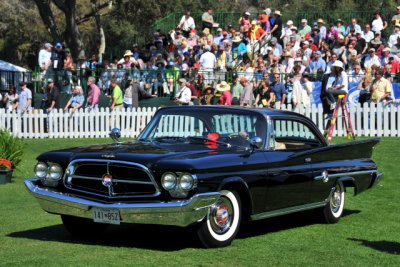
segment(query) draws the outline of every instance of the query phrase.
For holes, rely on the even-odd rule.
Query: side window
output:
[[[293,149],[300,150],[308,149],[320,146],[321,143],[317,135],[305,124],[303,122],[292,120],[277,119],[273,121],[274,126],[274,130],[275,144],[273,144],[276,150],[281,150],[285,149],[289,150]]]

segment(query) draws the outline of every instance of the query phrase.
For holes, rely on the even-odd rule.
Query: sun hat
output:
[[[181,83],[185,83],[188,81],[186,79],[182,78],[180,78],[179,81]]]
[[[281,12],[278,10],[277,10],[273,13],[276,15],[282,16]]]
[[[53,47],[53,45],[49,43],[45,43],[45,45],[44,45],[46,48],[51,47]]]
[[[289,25],[293,25],[293,21],[292,20],[288,20],[286,24]]]
[[[338,67],[342,69],[344,69],[343,64],[340,60],[336,60],[332,65],[332,67]]]
[[[131,50],[126,50],[123,57],[129,56],[133,56],[133,52],[132,54]]]
[[[222,81],[221,83],[216,86],[216,90],[220,92],[227,91],[231,90],[230,89],[230,87],[229,83],[228,85],[226,81]]]
[[[210,32],[209,28],[204,28],[203,31],[203,33],[208,35]]]
[[[237,43],[237,42],[241,42],[242,40],[240,36],[241,35],[236,35],[232,40],[232,42]]]

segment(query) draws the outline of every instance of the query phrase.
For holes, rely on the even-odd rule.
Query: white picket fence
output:
[[[157,109],[155,106],[151,108],[140,108],[131,110],[117,111],[112,112],[107,108],[101,108],[95,111],[90,111],[82,109],[72,114],[61,109],[53,111],[50,115],[44,114],[42,110],[35,110],[30,113],[21,114],[14,112],[9,112],[4,109],[0,109],[0,129],[7,128],[16,136],[24,138],[101,138],[108,137],[111,128],[117,127],[121,129],[121,136],[130,138],[135,137],[140,133],[151,119]],[[356,106],[350,106],[350,116],[356,136],[361,136],[378,137],[385,136],[400,137],[400,106],[393,105],[385,107],[372,105]],[[326,123],[323,115],[322,106],[314,106],[308,107],[298,107],[294,111],[311,118],[322,132]],[[339,116],[334,136],[346,136],[346,131],[343,125],[341,117],[341,111],[339,111]],[[290,105],[283,108],[287,110],[293,110]],[[177,129],[187,127],[184,125],[180,125]]]

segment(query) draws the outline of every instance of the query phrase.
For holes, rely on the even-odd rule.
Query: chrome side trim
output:
[[[120,214],[121,222],[128,223],[150,224],[186,226],[201,220],[207,215],[208,209],[211,206],[220,198],[220,192],[210,192],[197,194],[186,200],[179,200],[166,202],[164,201],[141,203],[111,203],[109,204],[81,198],[72,194],[60,192],[52,188],[45,188],[41,187],[39,179],[26,179],[24,182],[29,192],[36,198],[43,209],[51,214],[68,215],[85,218],[93,219],[93,207],[118,210]]]
[[[360,175],[369,174],[377,173],[379,171],[375,170],[367,170],[365,171],[360,171],[348,172],[340,173],[330,174],[329,173],[328,178],[334,178],[346,176],[356,176]],[[322,175],[314,177],[314,180],[322,180],[327,179],[323,176]]]
[[[328,201],[322,201],[324,202],[320,202],[308,204],[287,208],[271,211],[261,213],[252,215],[250,217],[251,220],[258,220],[288,214],[302,211],[321,207],[325,206]]]
[[[105,160],[99,159],[83,159],[79,159],[71,161],[65,170],[69,170],[69,172],[74,172],[74,163],[86,162],[109,163],[115,163],[129,165],[142,169],[149,177],[152,183],[148,183],[149,184],[153,184],[155,188],[155,193],[150,195],[144,195],[116,196],[108,197],[109,198],[118,199],[144,197],[144,198],[153,197],[159,196],[161,193],[161,189],[157,183],[154,177],[150,171],[147,167],[141,164],[132,162],[117,160],[103,159]],[[63,179],[64,186],[67,188],[76,192],[85,193],[96,196],[103,197],[107,197],[104,195],[77,189],[72,187],[66,183],[66,178],[69,176],[67,172],[65,172]],[[135,184],[146,184],[146,182],[134,181],[123,180],[118,180],[118,182],[121,182]],[[74,175],[70,177],[81,179],[79,178],[86,178],[83,176],[78,176]],[[96,178],[92,178],[89,180],[97,180]],[[90,165],[88,164],[82,164],[85,165]],[[101,180],[102,178],[98,179]]]

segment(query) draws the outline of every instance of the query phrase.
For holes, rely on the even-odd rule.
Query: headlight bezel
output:
[[[183,198],[188,196],[189,192],[197,187],[197,176],[187,172],[173,172],[169,171],[164,173],[163,174],[161,178],[161,184],[164,189],[169,192],[169,193],[172,197],[179,198]],[[167,177],[171,177],[168,175],[175,177],[175,181],[174,186],[165,186],[165,178]]]
[[[44,186],[57,187],[62,179],[64,174],[64,171],[61,165],[57,163],[51,162],[38,162],[35,166],[34,170],[36,178],[37,177],[41,181]]]
[[[166,172],[162,175],[161,180],[161,184],[164,189],[168,191],[174,190],[176,187],[178,183],[178,177],[175,173],[171,172]],[[166,185],[167,181],[166,182],[167,177],[169,177],[173,179],[173,181],[171,180],[168,182],[172,184],[169,186]]]
[[[48,170],[49,166],[44,162],[39,162],[35,165],[34,170],[35,176],[39,179],[43,180],[44,178],[45,180],[48,174]],[[38,169],[40,166],[41,170],[39,172]],[[41,175],[37,174],[39,173],[43,174]]]

